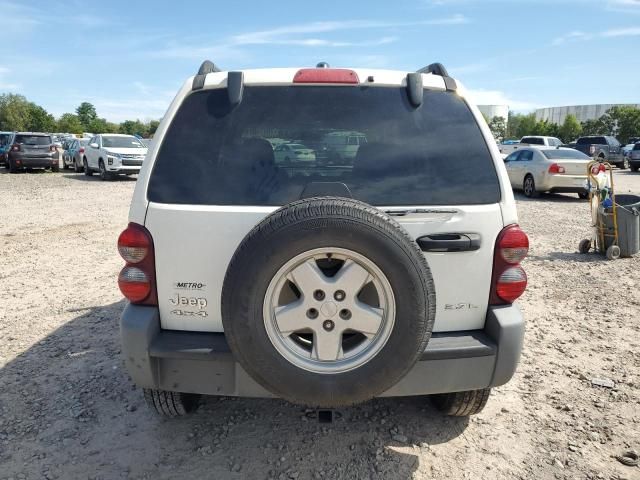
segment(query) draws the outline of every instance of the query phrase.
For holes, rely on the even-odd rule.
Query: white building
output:
[[[503,117],[507,122],[509,109],[508,105],[478,105],[478,108],[482,114],[486,116],[490,120],[496,117]]]
[[[565,106],[541,108],[535,111],[536,120],[543,120],[560,125],[563,124],[567,115],[572,114],[576,117],[579,122],[583,122],[589,120],[594,120],[605,114],[607,110],[614,106],[630,106],[640,108],[640,104],[596,104],[592,105],[587,105]]]

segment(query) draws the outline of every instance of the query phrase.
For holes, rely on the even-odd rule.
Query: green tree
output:
[[[559,133],[560,138],[566,143],[568,143],[574,140],[581,135],[582,129],[581,125],[573,114],[568,114],[565,120],[560,128]]]
[[[56,126],[55,118],[40,106],[30,102],[29,105],[29,122],[27,128],[29,131],[40,132],[51,132],[55,130]]]
[[[87,102],[82,102],[76,109],[76,113],[83,127],[87,131],[93,131],[88,127],[93,121],[97,119],[97,113],[95,107],[91,103]]]
[[[581,122],[582,135],[585,136],[596,135],[600,133],[601,124],[598,119],[592,119]]]
[[[505,138],[507,131],[506,121],[504,117],[494,116],[488,124],[488,125],[493,135],[496,140],[501,141]]]
[[[83,133],[83,127],[77,115],[70,113],[64,113],[58,120],[57,130],[60,132],[69,133],[79,134]]]
[[[535,118],[535,114],[532,113],[527,115],[521,115],[518,124],[518,129],[515,133],[515,137],[519,139],[524,136],[531,135],[536,135],[536,131],[537,123]]]
[[[148,132],[148,127],[139,120],[131,121],[133,120],[128,120],[121,123],[120,126],[119,131],[124,134],[146,136],[147,130]]]
[[[629,138],[633,136],[637,136],[640,132],[640,110],[634,107],[628,106],[614,106],[605,113],[600,119],[608,128],[607,132],[612,135],[616,136],[622,143],[627,143]]]
[[[156,120],[152,120],[148,123],[147,134],[149,136],[153,136],[155,133],[158,127],[159,127],[160,121]]]
[[[24,96],[15,94],[4,94],[0,96],[0,130],[7,130],[24,131],[29,129],[31,108],[30,104]]]
[[[87,131],[97,134],[102,133],[114,133],[118,132],[118,126],[110,122],[103,118],[94,118],[87,126]]]

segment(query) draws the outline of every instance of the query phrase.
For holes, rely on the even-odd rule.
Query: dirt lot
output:
[[[624,466],[612,457],[632,448],[640,451],[640,256],[610,263],[595,255],[582,256],[576,253],[578,241],[589,234],[587,205],[572,195],[554,195],[531,201],[518,198],[521,224],[530,235],[532,248],[525,266],[531,283],[520,304],[528,320],[525,351],[514,381],[495,390],[484,413],[468,419],[443,418],[422,398],[377,400],[342,411],[339,420],[326,426],[308,418],[304,409],[276,400],[207,399],[198,413],[185,420],[161,420],[146,409],[141,394],[123,370],[119,352],[118,317],[123,305],[115,280],[121,265],[114,242],[127,221],[127,211],[135,180],[129,179],[106,183],[73,174],[34,173],[11,175],[0,169],[0,478],[112,479],[117,478],[320,478],[623,479],[640,479],[640,468]],[[618,192],[640,192],[640,174],[617,173]],[[592,385],[592,378],[612,379],[614,388]]]

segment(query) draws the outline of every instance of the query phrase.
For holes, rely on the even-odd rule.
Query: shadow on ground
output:
[[[583,203],[587,204],[587,201],[578,197],[577,194],[559,194],[549,193],[541,194],[535,198],[526,197],[523,193],[514,191],[514,195],[516,200],[520,202],[552,202],[575,203]]]
[[[117,321],[125,302],[68,311],[78,316],[0,368],[0,478],[24,475],[28,478],[238,478],[369,478],[408,479],[418,467],[418,449],[448,441],[462,434],[468,425],[468,419],[444,417],[433,410],[425,398],[379,399],[339,411],[339,418],[330,424],[319,424],[301,407],[279,400],[206,397],[197,413],[185,418],[166,420],[151,413],[144,404],[141,391],[132,384],[122,365]]]
[[[102,181],[99,176],[99,174],[95,173],[91,176],[87,176],[82,173],[77,174],[73,173],[68,174],[64,173],[62,177],[66,178],[79,181],[84,181],[89,182],[98,181],[98,182]],[[107,181],[112,182],[116,182],[120,181],[127,182],[134,182],[137,180],[137,176],[118,175],[112,179]]]

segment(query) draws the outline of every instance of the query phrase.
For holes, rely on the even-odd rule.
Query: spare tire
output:
[[[419,247],[396,221],[376,208],[355,200],[335,197],[319,197],[294,202],[272,213],[250,231],[236,251],[227,270],[222,293],[222,318],[226,338],[236,359],[251,377],[275,395],[296,403],[325,408],[349,405],[367,400],[386,391],[404,377],[422,355],[430,338],[435,316],[435,289],[429,267]]]

